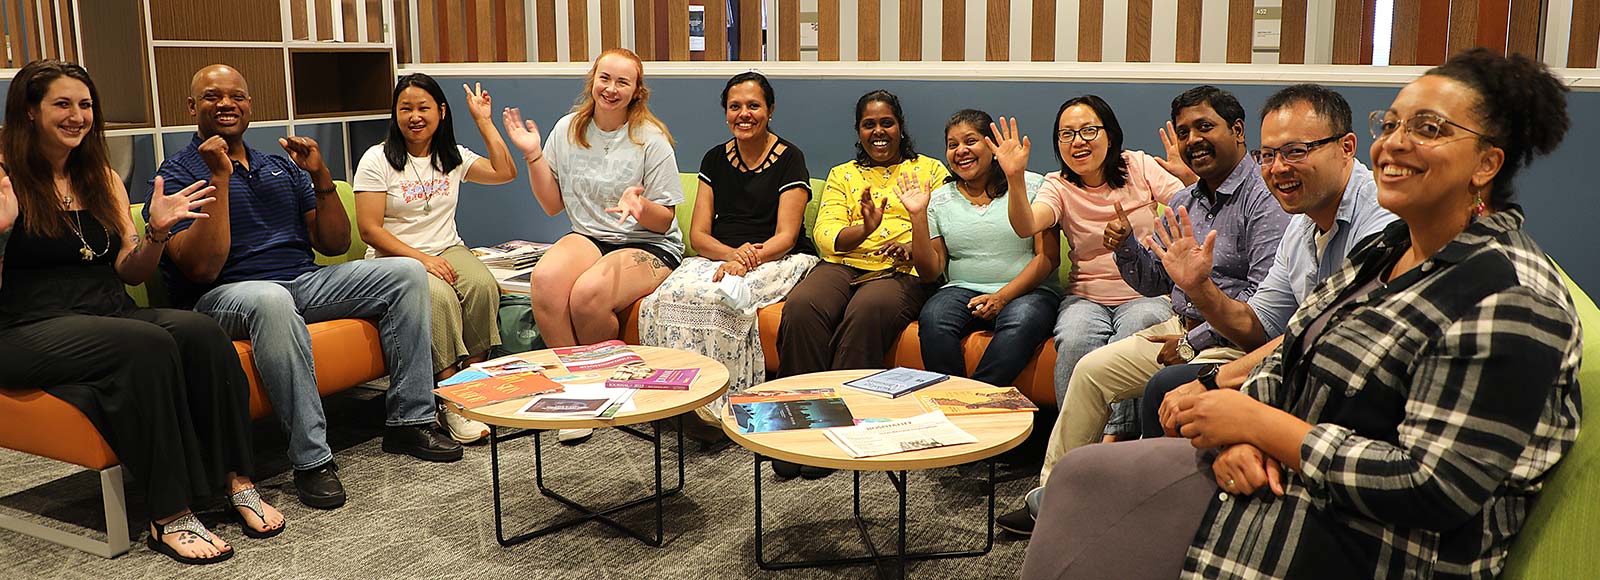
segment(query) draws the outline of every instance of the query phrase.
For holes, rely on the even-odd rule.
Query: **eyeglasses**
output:
[[[1310,142],[1291,142],[1277,148],[1265,147],[1250,151],[1253,158],[1262,166],[1270,166],[1281,156],[1286,163],[1298,163],[1305,160],[1313,149],[1329,143],[1337,142],[1344,135],[1337,135]]]
[[[1086,126],[1076,130],[1070,129],[1060,129],[1057,134],[1058,142],[1064,144],[1072,142],[1074,136],[1081,137],[1084,142],[1091,142],[1097,139],[1104,128],[1103,126]]]
[[[1375,140],[1381,140],[1390,136],[1403,128],[1405,133],[1413,144],[1426,146],[1442,144],[1444,138],[1448,137],[1446,126],[1453,126],[1484,140],[1492,145],[1496,142],[1492,137],[1431,113],[1419,113],[1408,119],[1401,120],[1388,117],[1393,113],[1388,110],[1378,110],[1369,114],[1371,134]]]

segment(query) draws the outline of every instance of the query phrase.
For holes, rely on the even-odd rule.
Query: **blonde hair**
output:
[[[591,67],[582,92],[572,110],[574,118],[569,128],[569,138],[578,145],[586,149],[590,147],[586,135],[587,126],[593,121],[595,106],[593,94],[594,84],[599,62],[607,56],[614,55],[623,57],[632,61],[638,70],[638,77],[635,81],[635,91],[628,107],[627,124],[630,140],[637,145],[644,145],[642,139],[635,134],[635,129],[647,122],[659,129],[671,145],[676,144],[664,123],[651,113],[648,107],[648,100],[650,92],[644,82],[643,67],[641,59],[631,50],[619,47],[603,51],[595,60]]]

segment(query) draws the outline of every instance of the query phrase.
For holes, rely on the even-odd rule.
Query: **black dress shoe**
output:
[[[1031,536],[1035,523],[1035,519],[1028,508],[1025,506],[1017,510],[996,517],[995,524],[1003,530],[1022,536]]]
[[[332,509],[340,507],[346,503],[346,494],[337,475],[337,466],[330,460],[323,465],[305,470],[294,470],[293,480],[300,501],[310,507],[320,509]]]
[[[431,424],[424,425],[400,426],[386,427],[382,447],[386,453],[405,454],[427,461],[440,462],[453,462],[463,458],[463,449],[461,445],[431,428]]]

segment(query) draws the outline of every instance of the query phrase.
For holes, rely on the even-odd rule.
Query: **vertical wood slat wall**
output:
[[[410,11],[411,0],[289,0],[298,38],[332,39],[337,32],[347,41],[382,42],[382,2],[393,3],[399,60],[412,61],[413,46],[421,62],[569,62],[593,59],[593,50],[628,44],[646,60],[688,60],[687,9],[692,4],[706,7],[706,52],[694,57],[710,60],[800,60],[810,54],[800,46],[800,0],[777,0],[766,20],[779,42],[774,47],[761,46],[772,37],[760,28],[762,0],[564,0],[565,12],[558,14],[556,0],[415,0],[418,11]],[[1053,0],[901,0],[887,8],[882,0],[855,0],[854,14],[842,14],[840,0],[816,0],[817,60],[835,61],[852,52],[857,60],[919,61],[928,49],[943,61],[1055,61],[1058,35],[1067,35],[1081,63],[1116,58],[1129,62],[1176,61],[1251,62],[1255,3],[1249,0],[1221,1],[1226,26],[1207,28],[1205,0],[1128,0],[1113,17],[1106,0],[1080,0],[1066,4]],[[1390,64],[1436,64],[1455,53],[1478,45],[1503,53],[1537,53],[1542,0],[1395,0]],[[1332,22],[1313,21],[1317,1],[1283,0],[1278,63],[1370,64],[1376,0],[1333,0]],[[1573,0],[1567,67],[1595,67],[1600,59],[1600,0]],[[50,30],[7,28],[13,63],[26,62],[15,55],[66,55],[70,49]],[[59,7],[68,0],[0,0],[0,8],[18,16],[6,20],[30,22],[57,14],[24,15],[36,4]],[[1316,54],[1307,44],[1312,27],[1327,27],[1317,35],[1331,39],[1332,54]],[[968,38],[966,22],[982,18],[986,37]],[[843,26],[853,16],[857,24],[851,38],[842,38]],[[357,19],[367,18],[367,38],[357,38]],[[1013,31],[1011,14],[1028,9],[1017,21],[1030,23]],[[927,17],[937,20],[932,37],[922,33]],[[530,18],[537,40],[531,46],[526,34]],[[737,38],[738,54],[728,54],[730,36]],[[1075,5],[1078,14],[1060,14],[1060,7]],[[1026,35],[1029,41],[1013,45],[1010,36]],[[745,16],[732,23],[725,16],[730,12]],[[410,21],[415,20],[419,38],[412,38]],[[1020,54],[1013,47],[1030,46]],[[567,41],[557,45],[557,33]]]
[[[4,68],[19,68],[31,61],[45,58],[78,61],[77,53],[75,23],[70,0],[0,0],[0,13],[7,24],[4,28],[6,56],[4,63]]]

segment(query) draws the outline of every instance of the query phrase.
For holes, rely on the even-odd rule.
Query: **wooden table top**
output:
[[[978,439],[977,443],[957,445],[864,458],[854,458],[825,436],[822,429],[791,430],[749,434],[741,433],[730,409],[723,416],[723,429],[731,439],[747,449],[776,459],[826,468],[863,471],[894,471],[927,469],[958,465],[988,458],[1016,447],[1032,432],[1033,417],[1031,412],[1016,412],[951,416],[951,422]],[[894,399],[871,395],[841,386],[842,382],[872,374],[878,370],[847,370],[806,374],[772,381],[753,387],[748,391],[785,390],[834,387],[856,418],[907,418],[927,412],[917,400],[916,393],[935,393],[949,390],[983,388],[991,385],[964,378],[955,377]]]
[[[529,402],[530,398],[516,399],[461,411],[462,416],[489,424],[504,427],[539,429],[569,429],[611,427],[636,424],[679,415],[704,405],[722,395],[729,384],[728,370],[720,362],[697,353],[661,347],[628,345],[649,367],[671,369],[696,368],[700,371],[687,391],[659,390],[639,390],[631,398],[637,409],[619,413],[611,419],[518,416],[516,412]],[[557,365],[546,373],[554,378],[567,374],[579,375],[581,383],[600,383],[609,377],[614,368],[568,374],[552,350],[546,349],[514,355],[530,362]]]

